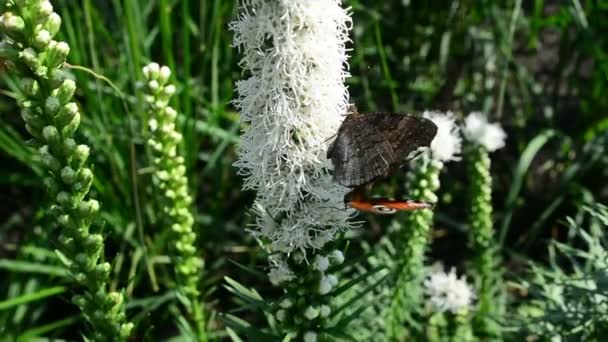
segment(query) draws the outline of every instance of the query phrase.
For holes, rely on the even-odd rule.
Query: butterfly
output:
[[[412,210],[430,207],[430,203],[407,200],[399,201],[384,198],[378,199],[366,199],[363,192],[375,179],[389,175],[394,169],[398,168],[411,158],[411,154],[421,147],[429,147],[437,132],[437,126],[430,120],[423,118],[405,114],[382,112],[360,113],[353,109],[352,113],[347,116],[338,130],[336,137],[327,150],[327,158],[331,160],[334,166],[334,179],[340,184],[354,189],[345,196],[345,203],[358,210],[377,213],[391,214],[399,210]]]

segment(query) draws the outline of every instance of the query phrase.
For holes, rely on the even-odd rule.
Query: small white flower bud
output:
[[[36,35],[34,41],[36,47],[40,49],[42,49],[46,48],[52,39],[52,38],[50,34],[47,30],[40,30]]]
[[[164,89],[164,93],[166,96],[170,96],[174,95],[176,91],[176,87],[173,85],[167,85]]]
[[[321,305],[320,310],[320,316],[324,318],[328,317],[330,315],[331,311],[330,307],[327,305]]]
[[[303,337],[304,342],[317,342],[318,338],[318,336],[315,332],[309,331],[305,333]]]
[[[325,275],[324,277],[322,277],[319,283],[319,287],[318,290],[319,294],[323,295],[327,294],[332,290],[332,286],[330,282]]]
[[[314,261],[312,265],[313,269],[323,272],[327,270],[329,266],[329,259],[320,255],[316,255]]]
[[[43,27],[49,32],[51,36],[55,36],[59,30],[61,25],[61,17],[56,13],[51,13]]]
[[[158,75],[160,67],[158,63],[153,62],[149,64],[148,63],[148,67],[150,75],[154,79],[158,77]]]
[[[159,71],[159,82],[163,84],[167,82],[169,79],[171,75],[171,69],[166,66],[162,66]]]
[[[167,118],[168,119],[172,121],[177,117],[177,111],[176,111],[171,107],[166,107],[164,110],[164,114]]]
[[[154,80],[152,80],[148,82],[148,86],[152,91],[156,91],[159,87],[159,85],[158,81]]]
[[[41,1],[38,5],[36,9],[37,15],[42,18],[45,18],[49,16],[53,13],[53,7],[50,1],[46,0],[45,1]]]
[[[318,317],[319,315],[319,309],[315,307],[311,306],[310,306],[305,310],[304,315],[308,320],[312,320]]]
[[[276,313],[276,319],[281,322],[283,322],[285,319],[287,314],[285,310],[278,310]]]
[[[337,285],[338,283],[338,278],[334,275],[331,274],[326,276],[327,280],[331,285],[333,287]]]
[[[292,301],[288,298],[286,298],[280,302],[279,306],[284,309],[287,309],[293,306],[293,301]]]
[[[23,19],[16,15],[11,12],[5,12],[0,18],[0,26],[4,31],[13,32],[18,32],[22,31],[25,27],[25,23]]]
[[[344,254],[339,250],[335,250],[331,252],[329,257],[331,258],[336,265],[339,265],[343,263],[344,261]]]

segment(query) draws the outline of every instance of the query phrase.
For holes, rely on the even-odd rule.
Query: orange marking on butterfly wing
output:
[[[421,201],[410,200],[398,201],[387,199],[380,199],[378,203],[379,204],[392,209],[400,211],[411,211],[415,210],[432,208],[433,206],[432,204],[427,202]]]

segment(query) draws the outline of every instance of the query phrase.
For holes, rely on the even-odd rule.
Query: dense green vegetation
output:
[[[605,301],[605,245],[608,211],[600,205],[608,202],[608,4],[604,1],[453,1],[429,2],[398,0],[374,1],[347,0],[352,13],[349,90],[352,102],[362,111],[420,112],[433,109],[453,111],[460,120],[473,111],[485,112],[492,122],[499,122],[507,133],[506,147],[490,154],[494,237],[507,311],[496,313],[491,333],[473,325],[476,335],[515,340],[522,334],[569,334],[581,338],[601,340],[608,330]],[[75,140],[92,148],[88,161],[95,177],[89,193],[102,207],[91,228],[105,239],[102,253],[111,266],[106,285],[110,291],[123,291],[127,319],[134,324],[132,340],[159,340],[180,336],[186,340],[202,334],[189,310],[189,299],[176,289],[171,243],[176,239],[165,222],[166,198],[161,197],[147,140],[150,136],[142,68],[152,61],[169,67],[176,92],[169,103],[178,113],[175,129],[183,135],[180,146],[193,208],[197,256],[205,261],[198,288],[203,301],[209,340],[227,338],[241,325],[238,316],[260,331],[269,325],[263,311],[274,310],[270,301],[281,297],[281,289],[270,285],[267,278],[267,256],[247,230],[256,218],[250,213],[255,193],[241,190],[242,181],[235,170],[240,128],[239,115],[231,102],[235,95],[235,81],[244,78],[228,24],[237,17],[238,9],[233,1],[159,0],[155,1],[55,0],[52,5],[63,21],[56,39],[65,41],[71,47],[65,70],[73,76],[78,87],[74,96],[82,116]],[[59,243],[54,219],[47,215],[52,202],[41,181],[46,172],[36,148],[25,142],[30,139],[17,100],[23,97],[20,78],[0,48],[0,178],[0,337],[25,338],[37,336],[79,340],[93,329],[71,302],[76,286],[56,251]],[[427,256],[428,264],[439,261],[474,280],[475,251],[469,242],[470,170],[465,159],[449,163],[443,170]],[[358,279],[363,269],[370,270],[401,246],[383,240],[395,226],[407,222],[406,213],[388,217],[361,214],[365,228],[347,236],[345,276],[372,284],[374,289],[390,285],[375,273]],[[381,186],[383,193],[407,196],[405,172],[394,175]],[[429,338],[458,331],[449,327],[462,321],[436,322],[438,331],[422,331]],[[555,298],[547,295],[552,282],[570,285]],[[243,293],[268,299],[269,307],[260,308]],[[581,305],[576,298],[594,298],[604,304]],[[581,313],[576,321],[563,313],[564,306]],[[365,336],[379,327],[360,327],[356,336]],[[594,286],[577,286],[583,280],[596,281]],[[374,299],[372,290],[357,305]],[[597,312],[584,312],[592,306]]]

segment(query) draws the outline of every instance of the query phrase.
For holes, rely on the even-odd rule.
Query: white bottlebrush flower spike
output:
[[[431,154],[433,159],[441,162],[454,161],[460,160],[461,146],[462,140],[459,133],[459,129],[456,124],[454,115],[450,112],[442,113],[444,112],[425,111],[422,116],[429,119],[435,123],[438,129],[435,137],[431,143]]]
[[[464,276],[458,278],[453,267],[448,274],[442,268],[438,268],[431,273],[424,282],[425,292],[429,299],[431,304],[436,311],[448,311],[456,313],[471,306],[472,302],[475,297],[474,291],[468,284]]]
[[[349,190],[333,182],[328,171],[330,165],[325,156],[328,143],[339,127],[347,111],[348,93],[343,83],[348,74],[345,69],[347,57],[345,45],[351,20],[348,12],[340,6],[340,0],[302,0],[282,1],[244,0],[238,20],[230,24],[234,33],[234,43],[244,54],[241,64],[250,76],[235,85],[240,96],[234,102],[241,113],[241,118],[246,128],[241,138],[239,159],[235,164],[244,179],[244,188],[257,191],[255,210],[258,218],[253,234],[264,242],[269,242],[270,251],[287,253],[308,248],[319,248],[332,239],[337,231],[349,228],[349,211],[344,210],[343,196]]]
[[[505,146],[506,134],[500,125],[497,123],[490,124],[487,119],[487,116],[479,112],[471,112],[465,119],[465,123],[463,129],[464,136],[469,140],[485,147],[490,152],[495,151]]]

